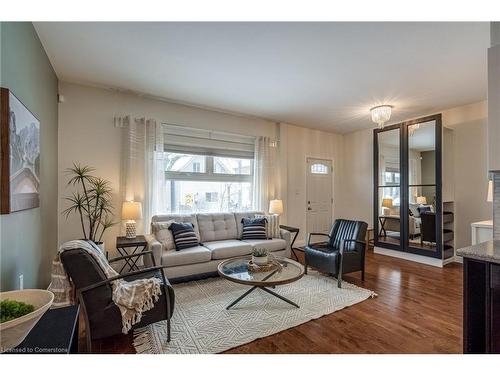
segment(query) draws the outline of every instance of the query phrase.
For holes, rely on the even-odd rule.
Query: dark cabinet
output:
[[[488,262],[465,258],[464,261],[464,294],[463,298],[464,308],[464,337],[463,347],[464,353],[500,353],[500,265]]]

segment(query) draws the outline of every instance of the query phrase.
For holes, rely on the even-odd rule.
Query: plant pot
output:
[[[264,265],[268,264],[268,256],[258,257],[252,255],[252,262],[256,265]]]
[[[16,347],[21,343],[42,316],[49,308],[52,304],[54,298],[54,294],[48,290],[28,289],[24,290],[18,290],[0,293],[0,300],[8,299],[26,303],[33,305],[35,309],[34,311],[25,315],[9,321],[0,324],[0,353]]]

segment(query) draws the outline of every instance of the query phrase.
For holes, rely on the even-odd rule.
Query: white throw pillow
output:
[[[165,250],[171,250],[175,249],[175,244],[172,232],[168,229],[171,224],[175,222],[175,220],[170,220],[163,222],[156,222],[152,223],[152,230],[153,234],[157,240],[162,244]]]
[[[267,234],[268,238],[281,238],[281,236],[279,224],[279,216],[277,215],[266,215],[256,214],[255,217],[258,218],[266,218],[267,220],[266,228],[267,230]]]

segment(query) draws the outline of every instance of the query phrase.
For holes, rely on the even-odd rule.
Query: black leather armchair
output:
[[[364,281],[365,269],[365,260],[367,223],[360,221],[354,221],[342,219],[335,220],[335,222],[329,234],[321,233],[309,233],[305,250],[305,273],[307,273],[307,267],[310,266],[319,270],[327,273],[336,277],[338,281],[338,287],[341,288],[342,274],[360,271]],[[317,243],[311,242],[313,236],[324,236],[328,238],[327,242]]]
[[[163,320],[167,320],[167,341],[170,341],[170,322],[174,309],[175,298],[173,289],[162,271],[163,266],[155,266],[152,251],[146,251],[136,254],[109,259],[109,263],[111,263],[129,258],[144,256],[151,256],[153,267],[143,269],[125,274],[118,275],[108,279],[94,258],[83,249],[72,249],[61,253],[61,261],[75,288],[77,300],[80,304],[85,317],[86,327],[87,350],[91,352],[92,340],[105,338],[122,333],[122,320],[120,311],[112,299],[112,291],[111,282],[118,279],[123,279],[128,281],[153,277],[162,280],[162,293],[153,308],[143,313],[141,321],[132,327],[139,328]]]

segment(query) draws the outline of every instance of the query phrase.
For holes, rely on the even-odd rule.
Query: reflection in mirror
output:
[[[399,245],[401,228],[400,211],[401,204],[400,193],[401,182],[400,159],[400,128],[377,133],[378,147],[378,224],[379,228],[378,235],[378,241],[391,243]]]
[[[435,221],[436,205],[429,201],[427,197],[423,192],[425,188],[426,193],[433,197],[435,196],[435,187],[409,187],[410,198],[412,193],[416,193],[417,197],[413,201],[409,200],[408,209],[409,218],[408,227],[408,242],[411,247],[429,250],[436,251],[436,219]]]
[[[408,237],[408,244],[412,247],[436,251],[436,222],[435,218],[436,206],[436,192],[435,145],[436,141],[435,136],[435,120],[408,126],[408,172],[409,190],[408,201],[409,206]]]

